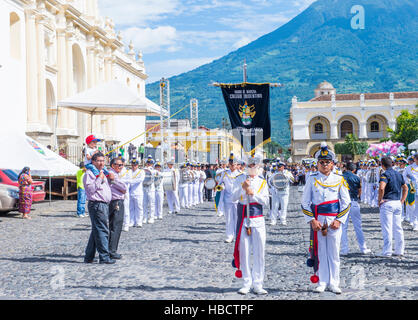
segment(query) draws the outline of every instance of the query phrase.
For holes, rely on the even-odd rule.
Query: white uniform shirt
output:
[[[237,170],[233,171],[233,172],[229,169],[222,172],[219,183],[223,183],[225,185],[224,194],[224,200],[230,202],[234,202],[237,200],[233,200],[234,184],[235,180],[238,175],[243,175]]]
[[[408,166],[404,171],[403,175],[406,183],[408,178],[412,181],[415,187],[416,193],[417,195],[418,191],[418,166],[416,163],[412,163],[414,164]]]
[[[311,207],[312,204],[317,205],[324,202],[335,200],[340,200],[340,212],[337,217],[331,216],[325,216],[319,215],[318,220],[322,225],[326,221],[329,226],[332,221],[336,219],[343,223],[346,221],[351,205],[351,201],[348,189],[348,185],[343,176],[335,174],[331,172],[329,176],[327,176],[319,172],[311,174],[311,175],[305,185],[302,200],[302,208],[306,221],[309,222],[315,218],[315,215]]]
[[[135,196],[139,196],[143,194],[143,190],[142,183],[144,181],[145,175],[143,169],[139,169],[139,168],[135,171],[130,170],[129,178],[129,182],[131,186],[130,189],[130,195]]]

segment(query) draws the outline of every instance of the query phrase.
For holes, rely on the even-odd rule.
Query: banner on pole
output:
[[[221,84],[222,93],[227,107],[234,138],[240,143],[246,154],[253,154],[256,148],[261,147],[266,143],[271,142],[271,134],[270,113],[269,109],[270,105],[270,86],[268,83],[264,84],[257,84],[244,83],[240,84]]]

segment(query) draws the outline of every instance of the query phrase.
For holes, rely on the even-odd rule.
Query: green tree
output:
[[[358,155],[365,154],[369,146],[367,142],[360,142],[356,135],[354,134],[347,134],[345,138],[345,142],[344,143],[340,143],[335,145],[335,152],[336,154],[347,155]]]
[[[391,140],[395,142],[399,142],[403,143],[407,147],[411,143],[418,139],[418,105],[413,113],[409,113],[408,110],[402,110],[396,121],[396,131],[389,128],[387,129],[390,135]]]

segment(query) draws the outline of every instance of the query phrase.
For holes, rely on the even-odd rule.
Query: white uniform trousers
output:
[[[187,206],[190,207],[192,207],[194,204],[194,194],[193,196],[194,187],[193,183],[188,183],[188,196],[187,198],[188,202]]]
[[[148,189],[144,188],[143,207],[144,217],[143,222],[147,221],[151,219],[154,220],[155,218],[155,189]]]
[[[161,187],[161,189],[156,189],[155,194],[155,214],[156,218],[162,219],[163,217],[163,213],[164,195],[164,191]]]
[[[231,237],[235,238],[236,234],[237,222],[237,202],[224,201],[224,209],[226,228],[226,236],[227,238],[231,238]]]
[[[337,230],[333,230],[329,226],[327,235],[323,236],[321,231],[317,231],[318,241],[318,252],[319,266],[318,270],[319,284],[321,286],[326,286],[333,285],[339,288],[340,280],[340,257],[339,252],[341,240],[342,230],[341,224]]]
[[[415,205],[415,203],[412,205],[410,205],[406,204],[403,216],[403,220],[408,221],[406,222],[411,222],[411,217],[415,216],[414,215]]]
[[[378,185],[376,184],[371,184],[369,189],[370,189],[369,205],[372,207],[378,207]]]
[[[341,248],[340,251],[343,254],[348,254],[349,250],[349,243],[347,234],[350,217],[352,221],[354,228],[359,248],[363,253],[367,248],[365,241],[364,236],[362,229],[362,222],[360,210],[360,207],[357,201],[352,201],[350,211],[346,221],[342,226]]]
[[[188,206],[188,184],[179,184],[179,190],[180,204],[181,208],[187,208]]]
[[[199,182],[198,193],[198,203],[200,204],[204,202],[204,182]]]
[[[125,194],[124,201],[124,213],[123,228],[129,227],[130,223],[130,196],[128,192]]]
[[[380,207],[380,218],[382,230],[383,242],[383,247],[382,254],[388,256],[392,255],[392,240],[394,237],[395,243],[395,247],[394,254],[401,255],[399,254],[404,254],[404,236],[401,222],[402,206],[400,200],[391,200],[383,203]]]
[[[276,221],[278,216],[279,211],[280,201],[277,192],[274,190],[272,190],[271,193],[271,203],[270,218],[272,221]]]
[[[194,184],[193,182],[193,203],[195,206],[199,204],[199,182],[195,182]]]
[[[254,288],[259,289],[263,287],[263,283],[265,271],[265,255],[266,233],[264,218],[265,217],[251,218],[251,228],[252,234],[248,237],[245,226],[243,223],[239,244],[240,268],[241,269],[244,283],[244,287],[250,289],[252,285]],[[252,269],[251,266],[251,253],[252,251],[253,258]]]
[[[280,217],[281,222],[286,222],[287,215],[287,211],[289,200],[289,194],[288,192],[284,192],[282,193],[278,192],[277,194],[278,200],[280,204],[279,219]]]
[[[178,212],[180,211],[180,203],[177,191],[167,191],[166,193],[168,206],[169,208],[169,213]]]
[[[130,217],[130,221],[129,225],[130,227],[134,226],[138,226],[142,225],[143,217],[143,194],[139,194],[141,195],[130,195],[130,203],[129,207]]]

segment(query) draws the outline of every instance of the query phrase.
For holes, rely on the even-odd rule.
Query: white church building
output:
[[[0,0],[0,38],[2,42],[0,53],[0,90],[2,99],[0,109],[1,126],[24,132],[42,144],[63,148],[69,155],[82,145],[86,136],[92,132],[110,145],[131,139],[145,130],[145,115],[160,115],[160,108],[145,97],[145,81],[147,77],[141,52],[136,52],[131,44],[126,48],[119,33],[115,32],[113,20],[99,16],[97,0]],[[94,116],[92,122],[88,114],[57,107],[58,102],[113,80],[120,81],[136,95],[148,103],[143,116],[124,116],[104,115]],[[143,137],[134,144],[145,142]]]

